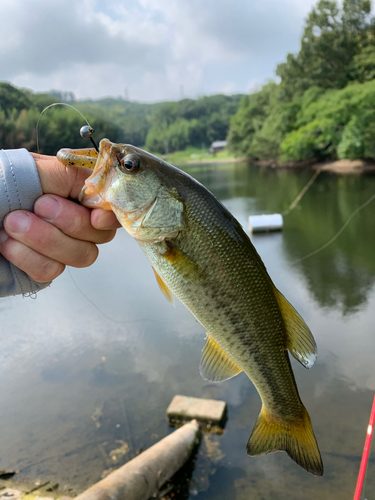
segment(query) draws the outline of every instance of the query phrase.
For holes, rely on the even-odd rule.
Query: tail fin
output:
[[[303,416],[293,421],[285,421],[273,417],[263,406],[255,426],[247,444],[247,453],[250,455],[259,455],[281,450],[286,451],[291,458],[300,466],[307,471],[318,476],[323,476],[323,465],[320,453],[307,410],[303,406]]]

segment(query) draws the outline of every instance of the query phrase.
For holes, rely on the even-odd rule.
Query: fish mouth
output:
[[[107,139],[101,139],[99,147],[99,154],[93,173],[87,178],[83,187],[80,192],[78,199],[81,204],[89,208],[96,208],[100,207],[111,211],[111,208],[104,198],[103,195],[106,191],[108,187],[113,181],[114,176],[118,176],[114,168],[117,161],[115,158],[117,157],[113,155],[113,146],[117,146]]]

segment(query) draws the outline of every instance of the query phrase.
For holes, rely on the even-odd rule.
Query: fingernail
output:
[[[60,205],[58,201],[54,198],[46,195],[47,196],[43,196],[37,200],[34,206],[34,211],[37,215],[50,222],[51,222],[59,215],[60,211]]]
[[[8,231],[21,234],[26,232],[30,225],[30,218],[27,213],[20,211],[15,211],[6,216],[6,227]]]
[[[96,222],[96,228],[102,230],[111,229],[111,227],[114,224],[112,212],[107,211],[103,211],[103,212],[99,217]]]
[[[9,237],[5,230],[0,230],[0,245],[2,245]]]

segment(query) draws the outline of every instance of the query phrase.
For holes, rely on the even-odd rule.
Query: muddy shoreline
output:
[[[354,160],[345,159],[333,161],[327,161],[323,162],[316,159],[310,159],[310,160],[279,163],[273,160],[260,160],[254,161],[254,163],[265,168],[284,169],[310,169],[314,170],[319,169],[339,174],[358,174],[370,172],[375,172],[375,161],[358,159]]]
[[[315,158],[302,161],[293,161],[280,163],[275,160],[255,160],[244,157],[239,158],[223,158],[217,159],[213,158],[202,160],[194,160],[177,163],[182,166],[189,165],[227,163],[248,162],[262,167],[276,169],[309,169],[313,170],[320,169],[340,174],[359,174],[369,172],[375,172],[375,161],[359,159],[353,160],[346,159],[331,161],[320,161]]]

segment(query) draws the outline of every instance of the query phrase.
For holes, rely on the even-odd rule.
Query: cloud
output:
[[[182,84],[185,95],[195,95],[229,89],[234,92],[246,92],[248,82],[254,80],[261,82],[272,77],[277,62],[281,61],[289,51],[297,51],[304,18],[313,1],[286,0],[282,3],[275,0],[235,0],[231,2],[224,0],[191,0],[187,2],[168,0],[97,1],[93,0],[33,0],[3,0],[0,5],[2,28],[0,32],[0,79],[38,90],[54,88],[74,91],[78,97],[94,97],[123,94],[126,86],[131,98],[147,101],[179,98]]]

